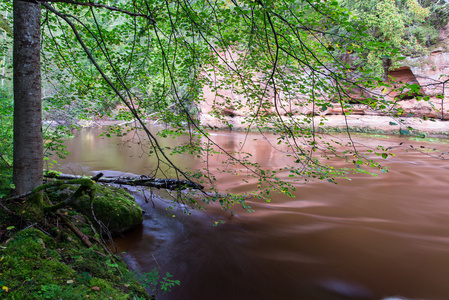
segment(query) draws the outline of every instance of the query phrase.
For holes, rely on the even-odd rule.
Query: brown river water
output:
[[[284,300],[383,299],[389,297],[401,297],[392,299],[449,299],[449,161],[440,160],[416,151],[403,151],[412,145],[449,151],[449,144],[445,141],[429,142],[415,141],[402,137],[381,137],[355,136],[356,140],[365,145],[401,146],[394,150],[397,155],[382,161],[390,172],[375,177],[364,174],[353,175],[351,180],[339,180],[337,185],[324,181],[316,181],[297,185],[294,199],[275,193],[270,203],[254,199],[246,201],[256,212],[250,213],[237,209],[234,217],[213,206],[206,211],[193,210],[190,216],[184,214],[182,206],[169,210],[170,203],[162,194],[149,203],[137,192],[137,200],[146,212],[143,225],[115,241],[130,266],[140,272],[149,272],[158,266],[164,274],[168,272],[182,283],[170,293],[161,294],[157,300],[185,299],[190,300],[216,299],[237,300]],[[104,139],[98,138],[101,129],[87,129],[77,133],[75,138],[65,142],[71,154],[66,160],[59,161],[62,172],[91,175],[91,171],[103,171],[107,175],[118,175],[124,172],[146,175],[154,164],[154,160],[146,156],[142,147],[145,143],[124,143],[119,138]],[[259,135],[225,131],[214,131],[211,137],[230,151],[246,139],[245,147],[263,167],[270,169],[278,169],[291,163],[289,159],[266,144]],[[244,183],[240,177],[223,174],[218,176],[219,186],[232,192],[245,192],[255,189],[256,183]],[[174,158],[174,162],[186,168],[197,168],[198,164],[195,159],[179,156]],[[215,156],[209,161],[212,167],[220,166],[223,157]],[[211,226],[218,220],[226,221],[223,225]],[[336,138],[346,139],[342,134]],[[166,142],[174,144],[175,140]]]

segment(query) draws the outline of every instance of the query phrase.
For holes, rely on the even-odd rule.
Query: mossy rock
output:
[[[118,235],[139,225],[143,222],[143,214],[141,209],[131,194],[124,189],[96,184],[95,187],[95,197],[93,201],[93,209],[96,219],[102,222],[109,230],[112,235]],[[74,207],[92,218],[92,213],[90,199],[87,194],[79,198]],[[92,220],[92,221],[95,225],[96,221]]]
[[[96,219],[105,225],[113,236],[120,234],[141,224],[143,220],[143,216],[141,208],[136,202],[133,196],[128,192],[126,190],[114,187],[95,184],[95,196],[93,202],[93,211]],[[93,217],[92,212],[90,199],[89,195],[85,194],[71,204],[73,208],[89,217],[94,225],[98,225]],[[74,192],[75,187],[72,186],[70,189],[63,189],[65,195],[69,191]]]

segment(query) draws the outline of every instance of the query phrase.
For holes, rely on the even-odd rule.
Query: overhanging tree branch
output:
[[[89,59],[94,65],[103,78],[107,83],[111,87],[115,93],[127,107],[141,126],[149,138],[151,144],[154,149],[157,149],[162,156],[167,162],[170,166],[174,168],[178,174],[180,174],[189,181],[195,184],[194,182],[190,180],[190,176],[180,169],[171,161],[162,148],[156,138],[149,130],[145,125],[136,110],[125,98],[122,94],[117,88],[114,84],[104,72],[90,52],[80,35],[74,24],[69,20],[68,16],[63,14],[57,10],[47,3],[42,3],[42,5],[55,14],[64,20],[72,29],[77,39],[81,46],[84,50]],[[158,162],[162,161],[158,156]],[[155,151],[157,156],[159,154]],[[124,85],[124,81],[122,84]]]
[[[137,17],[142,17],[146,19],[152,23],[155,24],[156,22],[151,16],[147,14],[137,13],[126,10],[113,6],[111,6],[94,2],[82,2],[67,0],[23,0],[21,1],[29,2],[45,4],[48,3],[65,3],[79,6],[92,7],[103,8],[112,11],[114,11],[126,14],[130,16]]]

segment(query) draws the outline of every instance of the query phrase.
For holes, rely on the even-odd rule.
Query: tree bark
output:
[[[43,180],[43,148],[42,125],[41,92],[40,47],[40,28],[41,8],[40,4],[13,0],[14,36],[13,63],[14,73],[13,77],[14,91],[14,143],[13,166],[13,180],[16,190],[16,194],[22,194],[28,192],[42,184]]]

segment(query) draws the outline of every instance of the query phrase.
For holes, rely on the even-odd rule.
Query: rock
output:
[[[446,87],[441,83],[449,78],[444,74],[449,74],[449,52],[435,51],[426,56],[414,58],[409,58],[405,60],[404,64],[410,68],[418,83],[422,88],[425,95],[432,96],[439,94],[444,94],[443,87]]]
[[[141,208],[135,201],[134,197],[126,190],[110,186],[95,184],[95,196],[92,207],[95,217],[93,216],[91,206],[89,195],[84,195],[76,200],[73,204],[73,208],[89,217],[94,225],[97,225],[95,218],[105,225],[113,236],[120,234],[141,224],[143,220],[143,214]],[[67,189],[63,192],[68,196]],[[69,190],[73,193],[73,189],[69,189]]]
[[[408,100],[404,101],[399,101],[398,105],[403,111],[402,116],[408,117],[431,118],[447,120],[449,119],[449,114],[447,111],[447,107],[449,107],[449,99],[441,103],[440,99],[431,98],[428,102],[423,100],[419,101],[415,99]]]

